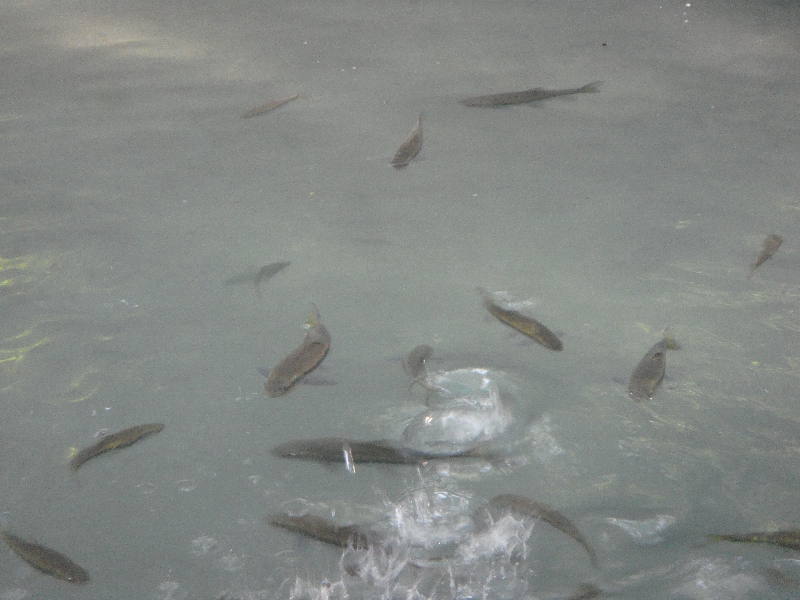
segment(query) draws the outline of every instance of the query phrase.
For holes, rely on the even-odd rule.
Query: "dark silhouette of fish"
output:
[[[599,86],[602,82],[596,81],[578,88],[555,90],[549,90],[542,88],[535,88],[523,91],[486,95],[466,98],[460,101],[463,105],[470,107],[497,107],[521,104],[544,100],[550,98],[567,95],[583,93],[595,93],[599,92]]]
[[[295,95],[281,99],[272,101],[258,107],[254,108],[242,115],[242,118],[248,118],[266,114],[288,103],[301,97],[300,93]]]
[[[75,472],[85,463],[89,460],[109,451],[126,447],[131,445],[139,441],[144,438],[164,430],[164,424],[158,423],[149,423],[132,427],[103,437],[101,441],[89,447],[82,450],[72,458],[69,464],[70,469]]]
[[[345,448],[350,447],[348,455],[353,464],[368,463],[419,465],[432,460],[465,457],[486,457],[483,447],[448,455],[432,454],[396,446],[384,440],[368,441],[359,441],[342,438],[331,437],[327,438],[292,440],[273,448],[273,454],[283,458],[290,458],[310,460],[326,463],[345,463]]]
[[[261,283],[265,282],[291,264],[290,262],[284,261],[269,264],[256,271],[250,271],[242,273],[225,280],[224,285],[233,285],[252,284],[258,291]]]
[[[666,352],[669,345],[668,339],[664,338],[650,348],[634,369],[630,377],[627,388],[628,395],[635,401],[639,402],[651,399],[664,376],[666,365]]]
[[[522,518],[531,518],[540,519],[566,534],[582,545],[589,555],[593,566],[597,566],[596,554],[594,550],[572,522],[562,514],[544,504],[523,496],[507,494],[494,497],[489,503],[491,507],[508,511]]]
[[[358,526],[340,526],[327,519],[312,515],[293,516],[286,513],[277,513],[268,517],[268,523],[325,543],[344,548],[351,546],[356,549],[367,549],[373,542],[371,537]]]
[[[433,347],[426,345],[418,345],[407,354],[403,360],[403,368],[406,374],[413,379],[417,379],[423,377],[427,374],[426,366],[426,362],[433,353]]]
[[[322,323],[317,307],[312,303],[312,315],[307,324],[309,328],[302,344],[270,371],[265,384],[265,392],[268,397],[277,397],[285,395],[303,377],[312,371],[322,362],[329,350],[331,341],[331,337],[328,331]]]
[[[402,143],[395,154],[390,165],[397,169],[406,167],[411,161],[420,151],[422,147],[422,125],[423,113],[419,113],[418,122],[412,130],[408,137]]]
[[[800,530],[784,530],[773,532],[757,532],[741,534],[713,534],[707,536],[711,541],[723,541],[753,543],[766,543],[775,545],[794,550],[800,550]]]
[[[756,261],[750,266],[750,271],[748,277],[752,277],[754,271],[758,267],[772,257],[776,253],[782,242],[782,237],[776,234],[772,234],[767,237],[763,243]]]
[[[561,340],[550,330],[538,321],[519,312],[502,306],[496,302],[493,294],[480,286],[478,290],[481,295],[483,303],[489,312],[502,322],[531,338],[546,348],[555,351],[560,351],[564,348]]]
[[[10,549],[36,570],[55,578],[73,583],[82,584],[91,581],[88,572],[62,554],[56,551],[36,543],[27,541],[7,532],[2,532],[0,535]]]

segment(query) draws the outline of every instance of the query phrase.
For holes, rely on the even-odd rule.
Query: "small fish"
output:
[[[351,546],[356,549],[367,549],[372,543],[370,537],[357,526],[340,526],[329,520],[321,517],[310,515],[295,516],[284,513],[278,513],[269,517],[268,521],[270,525],[283,528],[293,532],[298,533],[319,541],[344,548]]]
[[[775,234],[770,234],[764,241],[757,259],[750,267],[748,278],[751,277],[755,269],[772,257],[781,245],[782,241],[782,236]]]
[[[277,446],[273,450],[273,454],[283,458],[290,458],[310,460],[327,463],[341,463],[345,461],[344,447],[349,447],[350,451],[348,458],[353,465],[361,463],[370,463],[420,465],[432,460],[461,457],[486,457],[482,447],[447,455],[431,454],[401,447],[397,447],[386,441],[381,440],[371,441],[358,441],[332,437],[326,438],[293,440]]]
[[[291,264],[290,262],[282,261],[269,264],[263,267],[256,272],[250,271],[240,274],[225,280],[224,285],[234,285],[251,284],[259,290],[260,284],[268,280]]]
[[[800,530],[785,530],[774,532],[759,532],[740,534],[714,534],[708,535],[708,538],[713,541],[748,542],[746,543],[766,543],[776,545],[794,550],[800,550]]]
[[[656,389],[664,377],[666,365],[666,353],[668,346],[668,339],[666,337],[650,348],[634,369],[630,377],[626,391],[633,401],[639,402],[652,399]]]
[[[480,286],[478,290],[482,297],[483,304],[491,314],[507,325],[528,336],[546,348],[555,351],[563,350],[563,344],[559,338],[545,326],[536,320],[517,311],[500,306],[495,300],[493,294]]]
[[[132,427],[106,436],[99,442],[81,451],[73,457],[69,464],[70,469],[75,472],[87,461],[104,453],[112,450],[129,446],[146,437],[164,430],[164,424],[158,423],[150,423]]]
[[[44,546],[24,540],[8,532],[1,532],[1,536],[10,549],[36,570],[61,580],[81,584],[89,582],[91,578],[85,570],[62,554]]]
[[[490,506],[512,512],[518,516],[540,519],[571,537],[583,546],[590,556],[592,564],[596,567],[597,563],[595,551],[582,535],[574,524],[565,516],[544,504],[523,496],[505,494],[494,497],[490,502]]]
[[[250,118],[268,113],[288,103],[301,97],[300,92],[298,94],[278,100],[271,101],[261,106],[254,108],[242,115],[242,118]]]
[[[460,101],[461,104],[470,107],[495,107],[520,104],[533,102],[555,97],[583,93],[595,93],[599,92],[599,85],[603,82],[595,81],[584,86],[577,88],[557,90],[547,90],[543,88],[538,88],[517,92],[503,93],[465,98]]]
[[[422,147],[422,125],[423,113],[420,113],[417,123],[407,138],[403,142],[398,149],[390,165],[396,169],[405,168],[420,151]]]
[[[265,384],[265,394],[269,397],[278,397],[287,394],[297,381],[313,370],[322,362],[329,350],[332,337],[322,323],[317,307],[312,303],[312,315],[307,324],[309,328],[302,344],[270,371]]]
[[[408,376],[415,380],[425,376],[427,374],[426,367],[426,362],[433,353],[433,347],[426,345],[418,345],[407,354],[403,360],[403,369]]]

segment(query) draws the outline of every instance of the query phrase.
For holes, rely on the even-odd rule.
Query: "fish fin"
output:
[[[583,93],[597,93],[600,91],[599,86],[604,82],[600,81],[596,81],[588,84],[578,89],[578,92]]]

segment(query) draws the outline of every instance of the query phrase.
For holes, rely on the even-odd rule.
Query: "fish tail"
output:
[[[599,86],[604,82],[600,81],[596,81],[588,84],[578,89],[578,93],[597,93],[600,91]]]
[[[681,350],[681,345],[677,341],[675,337],[674,332],[671,327],[666,327],[663,333],[663,338],[666,348],[670,350]]]
[[[493,294],[488,290],[482,286],[478,286],[476,290],[480,293],[483,304],[486,306],[493,304],[495,299]]]
[[[321,320],[321,317],[318,309],[312,301],[311,306],[311,312],[308,319],[305,324],[307,328],[312,328],[318,325]]]
[[[594,568],[599,569],[599,567],[596,554],[592,546],[587,543],[582,544],[586,550],[589,554],[591,563]]]

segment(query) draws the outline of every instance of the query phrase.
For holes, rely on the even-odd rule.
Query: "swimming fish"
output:
[[[409,135],[402,143],[395,154],[390,165],[397,169],[406,167],[411,161],[420,152],[422,145],[422,125],[423,113],[419,113],[418,122],[414,127]]]
[[[24,540],[8,532],[1,532],[1,536],[10,549],[36,570],[61,580],[81,584],[89,582],[90,578],[86,570],[85,570],[62,554],[44,546]]]
[[[461,104],[470,107],[495,107],[520,104],[533,102],[555,97],[560,96],[582,93],[595,93],[599,92],[599,86],[602,82],[596,81],[578,88],[555,90],[547,90],[543,88],[535,88],[528,90],[517,92],[503,93],[472,97],[466,98],[460,101]]]
[[[418,345],[407,354],[403,360],[403,368],[406,374],[413,379],[417,379],[423,377],[427,374],[426,367],[426,362],[433,352],[433,347],[426,345]]]
[[[496,302],[493,294],[482,287],[478,287],[484,305],[491,314],[507,325],[526,335],[550,350],[559,351],[563,350],[563,344],[559,338],[545,326],[536,320],[517,311],[502,306]]]
[[[541,519],[557,529],[568,535],[582,545],[589,554],[592,563],[596,568],[597,564],[595,551],[582,535],[574,524],[565,516],[544,504],[523,496],[508,494],[504,494],[495,497],[489,502],[490,506],[512,512],[519,517]]]
[[[112,450],[129,446],[146,437],[164,430],[164,424],[158,423],[150,423],[132,427],[106,436],[99,442],[89,447],[82,450],[73,457],[69,464],[70,469],[75,472],[87,461],[104,453]]]
[[[634,369],[630,377],[626,391],[633,401],[641,402],[652,398],[657,387],[664,377],[666,365],[666,353],[668,346],[668,338],[665,337],[650,348]]]
[[[268,520],[269,524],[295,532],[325,543],[345,548],[351,546],[355,549],[366,549],[372,544],[370,537],[357,526],[340,526],[327,519],[312,515],[293,516],[286,513],[277,513],[270,516]]]
[[[776,545],[794,550],[800,550],[800,530],[785,530],[774,532],[757,532],[741,534],[712,534],[707,537],[713,541],[726,541],[737,542],[760,543],[767,543]]]
[[[276,446],[273,450],[273,454],[283,458],[291,458],[311,460],[328,463],[345,463],[345,448],[349,447],[348,458],[352,464],[365,463],[372,463],[418,465],[436,459],[463,457],[484,457],[485,453],[481,447],[462,452],[456,452],[448,455],[432,454],[396,446],[384,440],[368,441],[358,441],[341,438],[332,437],[326,438],[293,440]]]
[[[750,271],[748,277],[751,277],[756,268],[765,262],[773,256],[780,246],[782,242],[782,236],[775,234],[770,234],[764,241],[757,259],[750,267]]]
[[[292,352],[270,371],[265,384],[265,394],[269,397],[278,397],[287,394],[298,380],[315,369],[325,357],[330,347],[331,337],[328,331],[321,322],[321,318],[317,307],[312,303],[312,315],[307,324],[309,328],[302,344]]]
[[[278,100],[271,101],[265,104],[247,111],[241,118],[250,118],[268,113],[288,103],[301,97],[300,92],[298,94]]]
[[[265,282],[292,263],[285,261],[281,261],[268,264],[260,269],[256,272],[249,271],[235,276],[225,280],[224,284],[228,285],[252,284],[258,289],[261,283]]]

